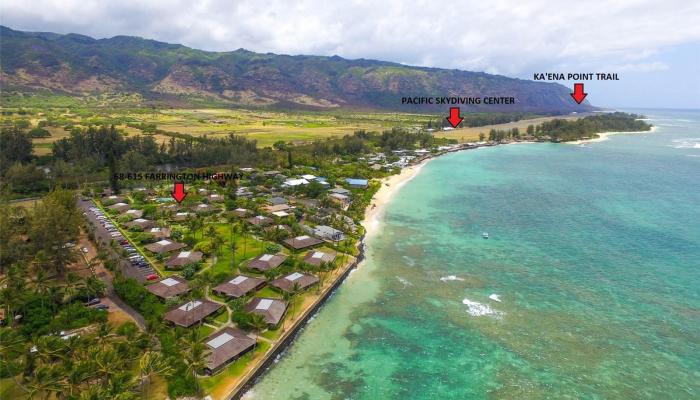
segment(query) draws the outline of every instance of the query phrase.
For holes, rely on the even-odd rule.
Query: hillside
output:
[[[214,100],[238,106],[266,106],[323,109],[342,107],[346,108],[428,112],[445,110],[447,106],[401,106],[401,96],[512,96],[518,100],[515,106],[469,106],[462,109],[477,111],[522,111],[557,114],[593,109],[587,102],[581,105],[575,104],[569,95],[570,89],[558,84],[536,82],[477,72],[405,66],[400,64],[365,59],[349,60],[340,57],[294,56],[256,53],[241,49],[229,52],[209,52],[137,37],[121,36],[98,40],[83,35],[23,32],[0,26],[2,41],[0,48],[0,77],[3,90],[30,90],[47,89],[55,92],[82,95],[91,93],[122,91],[142,93],[146,98],[179,101],[196,98]]]

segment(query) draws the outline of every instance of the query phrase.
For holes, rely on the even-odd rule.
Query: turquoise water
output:
[[[614,135],[607,141],[580,146],[565,144],[522,144],[454,153],[431,161],[418,176],[401,188],[386,210],[382,233],[369,239],[368,261],[349,278],[288,351],[248,395],[257,399],[660,399],[688,399],[700,397],[700,112],[644,111],[658,129],[652,134]],[[490,234],[489,240],[482,239],[482,231]]]

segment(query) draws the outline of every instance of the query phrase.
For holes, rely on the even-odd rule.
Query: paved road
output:
[[[78,200],[78,207],[85,213],[84,217],[91,221],[95,227],[95,240],[104,244],[110,253],[117,266],[122,272],[126,276],[136,279],[142,283],[148,275],[155,272],[150,268],[138,268],[133,266],[109,246],[109,244],[112,238],[107,230],[100,224],[95,215],[90,212],[89,208],[95,206],[92,201]],[[112,275],[107,273],[97,275],[106,285],[105,295],[120,308],[131,316],[142,329],[146,329],[145,321],[142,315],[121,300],[114,290]],[[141,270],[146,270],[151,272],[145,272]]]
[[[88,209],[96,205],[90,200],[78,200],[78,206],[85,212],[85,216],[95,227],[95,240],[104,244],[109,250],[117,264],[117,265],[125,276],[135,279],[141,283],[146,282],[146,277],[152,274],[157,274],[155,270],[151,267],[144,267],[146,268],[132,266],[130,263],[119,254],[111,248],[110,243],[113,239],[109,232],[105,229],[92,212]]]

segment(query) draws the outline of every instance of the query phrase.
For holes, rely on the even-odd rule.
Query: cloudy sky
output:
[[[589,100],[597,105],[624,107],[700,107],[700,1],[682,0],[553,1],[549,0],[383,1],[360,0],[248,1],[201,0],[111,1],[67,0],[5,0],[0,3],[0,23],[19,30],[79,33],[99,38],[121,35],[134,35],[217,52],[242,48],[254,51],[293,54],[337,55],[347,58],[371,58],[416,65],[482,71],[529,79],[537,72],[618,72],[620,82],[586,82]]]

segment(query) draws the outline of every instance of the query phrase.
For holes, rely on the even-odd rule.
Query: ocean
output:
[[[607,141],[583,144],[516,144],[453,153],[433,160],[395,194],[384,215],[380,234],[368,239],[367,261],[352,275],[306,327],[296,341],[246,396],[257,399],[688,399],[700,398],[700,111],[626,110],[645,114],[656,127],[653,133],[612,135]]]

